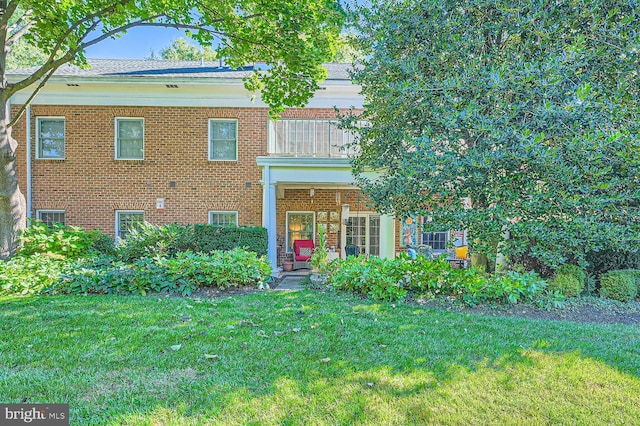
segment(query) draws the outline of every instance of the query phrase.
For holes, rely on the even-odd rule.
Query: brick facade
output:
[[[145,210],[145,220],[157,224],[174,223],[207,223],[209,210],[237,210],[240,225],[262,225],[262,199],[261,172],[256,163],[256,156],[266,155],[267,110],[243,108],[138,107],[56,106],[34,105],[31,112],[32,154],[33,216],[38,209],[65,209],[67,224],[97,229],[114,234],[115,210]],[[35,154],[35,124],[37,117],[64,116],[66,120],[66,160],[37,160]],[[208,161],[208,122],[209,118],[232,118],[238,120],[238,161]],[[115,117],[144,117],[144,160],[114,160]],[[22,191],[26,188],[25,166],[25,121],[24,117],[13,130],[13,135],[20,143],[19,164]],[[165,212],[156,212],[156,198],[165,198]]]
[[[237,211],[239,225],[262,226],[262,172],[256,163],[257,156],[267,156],[267,140],[268,110],[264,108],[152,107],[73,106],[35,105],[31,107],[32,217],[39,210],[65,210],[65,223],[98,230],[115,235],[115,211],[120,210],[143,210],[146,221],[156,224],[181,223],[208,223],[208,211]],[[346,190],[316,189],[312,198],[308,189],[286,189],[284,198],[277,201],[278,264],[283,259],[287,211],[341,212],[341,205],[335,201],[345,202]],[[238,119],[238,161],[208,161],[208,120],[214,118]],[[120,117],[144,118],[144,160],[114,160],[115,120]],[[37,117],[65,117],[65,160],[36,160],[36,125]],[[18,162],[21,189],[26,192],[26,116],[13,127],[13,137],[19,141]],[[290,109],[283,114],[283,118],[335,118],[335,111],[330,109]],[[337,232],[327,232],[328,246],[340,247]],[[161,212],[156,210],[156,198],[165,199],[165,209]],[[18,109],[19,105],[13,105],[14,114]]]

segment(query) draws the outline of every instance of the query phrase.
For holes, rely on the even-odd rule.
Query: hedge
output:
[[[249,227],[245,226],[237,227],[232,226],[228,227],[224,227],[209,225],[197,224],[193,226],[193,239],[196,251],[208,253],[217,250],[223,250],[228,251],[238,247],[244,247],[247,251],[254,252],[260,256],[267,254],[267,232],[266,228],[260,227]]]
[[[180,252],[212,253],[217,250],[229,251],[238,248],[243,248],[247,251],[254,252],[259,256],[267,255],[267,229],[260,227],[231,226],[225,227],[201,224],[191,225],[183,225],[173,224],[160,226],[145,224],[138,229],[132,230],[125,240],[121,242],[117,249],[119,257],[123,260],[129,262],[143,257],[164,256],[173,256]]]

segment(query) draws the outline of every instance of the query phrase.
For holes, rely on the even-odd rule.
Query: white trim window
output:
[[[208,214],[209,218],[208,220],[210,225],[219,226],[238,226],[238,211],[209,211]]]
[[[115,160],[144,160],[144,118],[115,118]]]
[[[39,220],[49,227],[52,227],[54,223],[59,223],[63,225],[65,224],[65,210],[36,210],[36,216],[38,220]]]
[[[65,117],[38,117],[36,120],[36,159],[42,159],[65,160]]]
[[[209,148],[208,161],[237,161],[238,155],[238,122],[234,119],[209,119]]]
[[[438,232],[422,232],[422,244],[430,246],[434,252],[445,252],[447,249],[447,243],[449,239],[449,231],[442,231]]]
[[[295,211],[286,212],[286,227],[287,253],[291,253],[293,250],[293,241],[300,239],[311,239],[315,241],[315,212]]]
[[[136,229],[144,223],[144,211],[140,210],[116,210],[115,215],[115,229],[116,239],[125,239],[132,229]]]

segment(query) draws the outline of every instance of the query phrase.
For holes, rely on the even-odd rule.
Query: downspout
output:
[[[32,136],[31,133],[31,106],[27,106],[26,111],[26,202],[27,218],[32,218],[32,166],[31,143]]]

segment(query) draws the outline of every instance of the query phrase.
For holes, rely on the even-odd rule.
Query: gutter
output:
[[[26,113],[26,210],[27,218],[32,218],[32,165],[31,144],[32,140],[31,129],[31,106],[27,106]]]

